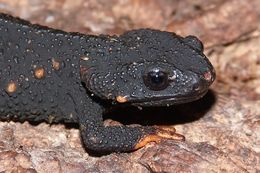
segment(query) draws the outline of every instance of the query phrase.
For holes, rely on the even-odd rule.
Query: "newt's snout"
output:
[[[193,87],[194,89],[194,91],[203,91],[208,90],[209,86],[213,83],[216,77],[216,75],[214,69],[212,70],[210,70],[206,72],[201,75],[199,75],[197,80]]]
[[[214,81],[216,77],[216,74],[214,68],[213,69],[206,72],[202,75],[202,77],[208,84],[209,87]]]

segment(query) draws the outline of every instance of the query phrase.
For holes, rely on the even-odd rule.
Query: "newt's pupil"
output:
[[[168,85],[169,84],[168,80],[168,76],[167,73],[164,72],[157,69],[155,69],[151,71],[144,75],[144,83],[149,89],[154,90],[161,90],[165,89]]]

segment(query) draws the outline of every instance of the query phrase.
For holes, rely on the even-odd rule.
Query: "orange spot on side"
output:
[[[59,70],[60,68],[60,62],[54,59],[52,59],[52,66],[55,70]]]
[[[9,93],[13,93],[17,90],[17,86],[15,82],[11,81],[10,84],[9,82],[6,88],[6,91]]]
[[[35,70],[34,74],[36,78],[40,79],[44,77],[45,75],[45,70],[43,68],[39,68]]]
[[[124,96],[117,96],[116,98],[117,102],[122,103],[124,103],[128,101],[126,97]]]

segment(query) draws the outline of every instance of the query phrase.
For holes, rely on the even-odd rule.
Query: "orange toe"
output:
[[[135,145],[135,149],[138,149],[143,147],[147,144],[151,142],[155,142],[157,143],[161,141],[163,139],[167,139],[180,141],[184,141],[185,139],[186,138],[182,135],[177,133],[175,133],[175,129],[171,127],[167,127],[163,126],[164,127],[157,127],[159,126],[155,127],[156,131],[155,134],[149,134],[141,138],[137,144]]]

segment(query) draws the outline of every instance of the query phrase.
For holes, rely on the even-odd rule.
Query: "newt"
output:
[[[215,79],[215,71],[209,60],[203,53],[203,44],[197,37],[193,36],[182,37],[174,33],[150,29],[140,29],[129,31],[119,36],[99,35],[89,35],[73,32],[67,32],[31,23],[22,19],[5,14],[0,14],[0,120],[32,121],[37,122],[45,121],[50,122],[78,123],[83,143],[87,149],[98,152],[123,152],[136,150],[151,142],[158,142],[163,139],[184,140],[184,136],[176,133],[174,128],[153,126],[104,126],[102,116],[107,109],[122,105],[143,107],[168,106],[194,101],[204,96]]]

